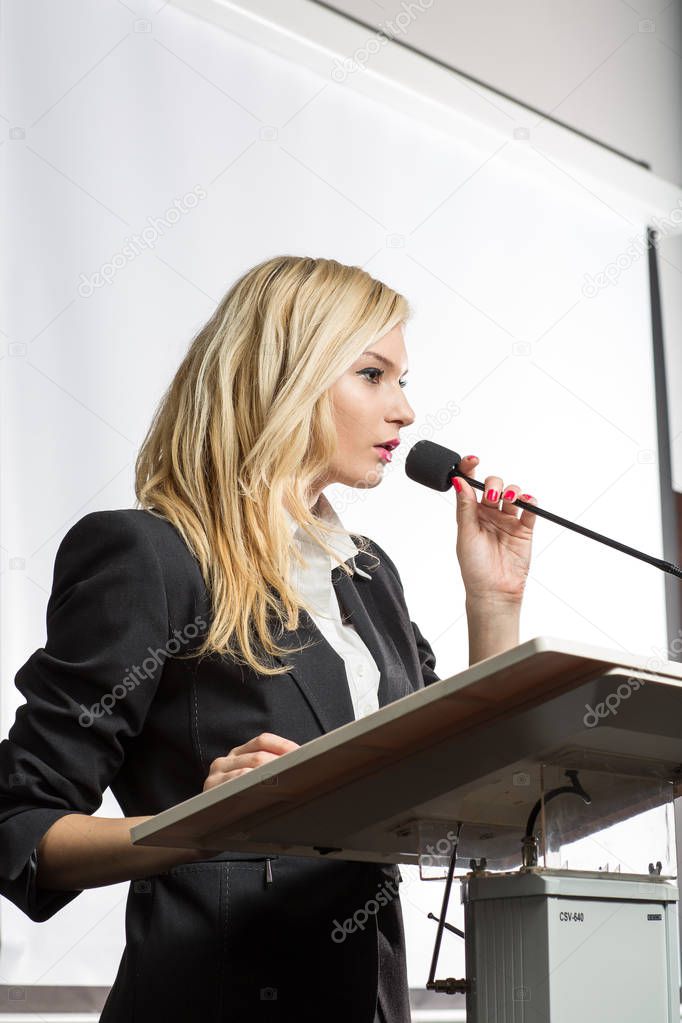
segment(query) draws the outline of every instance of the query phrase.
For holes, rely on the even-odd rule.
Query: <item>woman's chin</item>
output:
[[[383,480],[385,467],[384,463],[378,461],[373,467],[361,472],[354,476],[347,474],[340,474],[336,476],[336,481],[355,489],[370,489],[379,485]]]
[[[363,478],[359,480],[356,486],[362,488],[372,488],[378,486],[383,480],[384,474],[383,469],[383,465],[382,465],[375,469],[369,470]]]

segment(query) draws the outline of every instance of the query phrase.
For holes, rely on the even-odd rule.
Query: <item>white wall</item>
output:
[[[466,86],[492,108],[504,109],[505,102],[476,82],[482,83],[541,112],[527,120],[528,141],[532,144],[542,129],[542,115],[550,116],[636,159],[645,161],[659,177],[682,185],[682,1],[674,0],[609,0],[605,2],[558,0],[550,5],[524,0],[511,6],[490,0],[474,5],[457,0],[429,0],[325,0],[326,5],[371,27],[364,31],[366,42],[383,33],[471,77]],[[669,393],[673,487],[682,492],[682,290],[682,243],[678,237],[667,237],[665,222],[659,255]],[[630,250],[633,261],[642,258],[640,239]],[[372,55],[362,65],[369,68]]]
[[[329,6],[356,18],[523,102],[637,159],[647,161],[658,176],[682,185],[682,119],[679,112],[682,93],[682,2],[676,0],[555,0],[551,3],[523,0],[511,5],[489,0],[473,4],[458,0],[331,0]]]

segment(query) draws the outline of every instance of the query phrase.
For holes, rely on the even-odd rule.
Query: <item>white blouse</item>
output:
[[[378,696],[380,673],[370,651],[352,624],[342,622],[341,611],[331,579],[332,570],[338,563],[304,532],[285,508],[296,543],[306,562],[305,568],[293,565],[293,585],[309,607],[309,613],[326,640],[343,659],[356,719],[363,717],[379,709]],[[354,559],[359,551],[350,538],[333,537],[329,544],[343,562],[351,560],[352,571],[370,580],[372,576],[356,565]],[[321,491],[316,508],[318,514],[336,528],[345,528],[325,495]]]

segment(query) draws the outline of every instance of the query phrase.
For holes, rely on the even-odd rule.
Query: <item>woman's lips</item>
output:
[[[382,460],[386,462],[390,462],[392,458],[392,452],[376,444],[375,448],[379,453]]]

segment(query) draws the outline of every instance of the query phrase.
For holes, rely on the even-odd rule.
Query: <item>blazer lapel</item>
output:
[[[344,620],[349,619],[372,654],[380,673],[380,682],[378,692],[378,702],[381,707],[414,691],[409,681],[404,665],[388,632],[381,627],[381,616],[374,597],[376,582],[357,576],[351,579],[337,567],[332,572],[332,579]]]
[[[279,664],[292,664],[290,672],[314,712],[323,731],[327,732],[355,720],[355,716],[344,661],[323,635],[307,611],[301,608],[298,629],[284,632],[278,640],[289,652],[286,658],[275,658]],[[378,699],[380,707],[413,691],[395,646],[387,633],[373,624],[380,621],[372,593],[373,582],[356,575],[351,579],[337,566],[332,571],[331,577],[344,621],[349,620],[354,626],[371,653],[380,672]],[[303,651],[294,651],[294,647],[313,639],[315,643]]]
[[[292,667],[289,672],[307,700],[317,719],[323,732],[328,732],[355,719],[354,710],[343,659],[327,641],[305,609],[299,611],[299,626],[297,630],[284,631],[283,635],[277,637],[277,642],[290,651],[286,658],[274,658],[280,664],[290,663]],[[302,651],[292,649],[313,639],[315,644]]]

